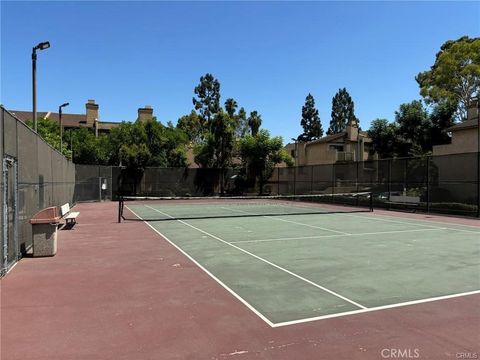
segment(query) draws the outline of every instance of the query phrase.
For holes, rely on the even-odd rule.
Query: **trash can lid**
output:
[[[42,210],[38,212],[31,218],[30,223],[33,224],[42,224],[55,223],[59,223],[60,218],[57,207],[53,206],[54,207],[49,207]]]

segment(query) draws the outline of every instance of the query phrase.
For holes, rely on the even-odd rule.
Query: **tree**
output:
[[[302,114],[301,125],[305,131],[300,135],[298,137],[298,141],[302,141],[306,142],[318,139],[323,136],[323,131],[318,111],[315,107],[315,101],[312,95],[309,93],[305,100],[305,104],[302,108]]]
[[[252,111],[248,119],[248,124],[250,128],[251,134],[253,136],[257,135],[258,132],[262,122],[261,115],[256,111]]]
[[[122,164],[128,168],[133,169],[143,169],[147,166],[150,161],[152,155],[144,142],[139,144],[123,144],[120,148],[120,155],[122,160]]]
[[[132,123],[123,122],[119,126],[112,129],[110,136],[110,144],[112,151],[111,163],[116,164],[121,162],[124,166],[126,159],[121,156],[126,155],[130,164],[143,167],[148,166],[177,167],[187,166],[186,153],[186,145],[188,141],[187,135],[180,129],[176,128],[171,124],[164,125],[155,118],[144,121],[139,121]],[[136,153],[138,157],[137,161],[133,158]]]
[[[358,121],[354,113],[354,103],[351,97],[345,88],[338,90],[336,95],[332,99],[332,108],[330,125],[326,135],[331,135],[345,131],[347,124],[353,122]]]
[[[225,110],[229,116],[233,118],[235,114],[236,110],[236,109],[238,106],[237,102],[232,98],[228,98],[225,102]]]
[[[410,103],[401,104],[398,111],[395,112],[395,121],[398,125],[398,129],[397,133],[400,138],[398,141],[402,141],[409,145],[407,153],[399,154],[401,156],[423,155],[427,152],[432,150],[431,135],[432,124],[427,112],[421,101],[415,100]]]
[[[87,128],[79,128],[65,132],[64,139],[64,144],[68,144],[72,151],[73,162],[77,164],[90,164],[107,165],[111,156],[111,149],[109,139],[109,137],[105,135],[100,135],[96,137],[93,131]]]
[[[430,70],[420,73],[415,77],[420,87],[420,93],[428,104],[433,103],[439,104],[448,102],[457,105],[456,118],[460,120],[466,120],[467,116],[467,110],[471,104],[474,97],[479,96],[480,90],[480,38],[470,38],[466,35],[456,40],[450,40],[444,43],[436,55],[435,63],[431,66]]]
[[[194,92],[197,97],[192,99],[195,110],[198,110],[200,114],[200,122],[203,129],[209,126],[211,119],[221,110],[220,101],[220,83],[212,74],[208,73],[201,77],[199,85],[195,86]]]
[[[233,154],[234,146],[234,133],[235,127],[232,118],[225,112],[221,109],[210,122],[209,132],[207,135],[205,143],[200,145],[195,148],[195,162],[204,167],[211,167],[220,169],[220,188],[221,194],[224,194],[225,178],[225,170],[230,166]]]
[[[166,166],[171,167],[185,167],[188,165],[186,152],[187,148],[188,138],[186,134],[176,128],[169,122],[166,126],[162,125],[162,146],[165,150],[166,162]]]
[[[368,131],[368,135],[372,140],[373,151],[377,153],[380,158],[392,158],[396,156],[397,150],[397,139],[398,125],[395,123],[389,123],[387,119],[376,119],[371,122],[370,128]]]
[[[177,128],[183,131],[187,136],[189,141],[195,144],[201,142],[203,130],[201,124],[200,119],[197,113],[193,109],[189,115],[185,115],[180,118],[177,123]]]
[[[243,107],[242,106],[239,110],[237,116],[236,114],[237,120],[236,125],[235,134],[237,138],[241,138],[245,136],[248,132],[249,128],[247,117],[247,113]]]
[[[454,118],[455,120],[456,105],[450,102],[444,102],[436,105],[430,115],[431,127],[431,132],[430,137],[432,145],[437,145],[446,144],[450,142],[450,137],[448,134],[447,129],[453,126],[455,123]]]
[[[247,178],[252,179],[254,182],[258,181],[259,195],[263,194],[266,181],[271,177],[275,165],[285,161],[289,166],[293,166],[293,159],[289,156],[287,152],[283,147],[283,141],[281,137],[275,137],[271,138],[268,130],[262,129],[255,135],[248,135],[240,140],[240,153]]]
[[[147,138],[143,122],[137,122],[133,123],[127,122],[123,122],[111,130],[110,136],[111,156],[110,161],[112,165],[119,165],[117,164],[126,165],[125,160],[122,156],[127,154],[128,147],[133,145],[146,144]],[[132,156],[134,149],[128,152],[131,164],[141,163],[144,161],[132,161]],[[141,157],[145,157],[145,153],[141,153]],[[124,150],[122,152],[121,150],[123,146]]]
[[[47,143],[58,151],[60,151],[61,147],[60,127],[58,122],[49,119],[39,118],[37,120],[37,132]],[[71,159],[71,150],[66,143],[62,148],[63,155],[70,159]],[[26,123],[26,125],[33,129],[33,123],[30,119]]]

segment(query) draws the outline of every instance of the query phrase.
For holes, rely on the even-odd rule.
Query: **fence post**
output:
[[[280,168],[277,167],[277,195],[280,195]]]
[[[359,161],[356,161],[356,193],[360,192],[359,191]],[[356,206],[360,205],[359,204],[359,200],[357,195],[356,197]]]
[[[391,206],[390,203],[391,196],[392,178],[392,173],[391,175],[392,168],[391,170],[392,164],[392,159],[388,159],[387,162],[388,160],[388,203],[387,207],[390,211]]]
[[[310,182],[311,180],[310,190],[310,194],[313,194],[313,177],[314,179],[313,172],[313,165],[311,165],[310,168],[311,175]]]
[[[428,155],[426,158],[426,191],[427,213],[431,212],[430,211],[430,169],[429,171],[430,158]]]
[[[296,180],[297,166],[294,166],[293,171],[294,169],[294,178],[293,191],[293,195],[296,195]]]
[[[332,199],[333,201],[333,196],[335,193],[335,164],[332,164]]]
[[[480,218],[480,120],[479,119],[478,128],[478,135],[479,133],[478,140],[479,144],[478,145],[479,149],[477,152],[477,217]],[[479,115],[480,114],[480,110],[477,110]]]

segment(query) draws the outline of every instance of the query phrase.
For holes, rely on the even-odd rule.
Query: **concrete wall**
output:
[[[433,149],[433,155],[439,155],[456,154],[474,152],[478,150],[478,128],[467,128],[469,129],[458,130],[452,133],[452,143],[450,144],[434,146]]]
[[[305,156],[306,161],[303,165],[331,164],[337,161],[337,150],[330,150],[328,146],[332,143],[314,143],[306,147]]]

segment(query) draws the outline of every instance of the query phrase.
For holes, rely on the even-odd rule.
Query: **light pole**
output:
[[[63,155],[63,131],[62,114],[62,108],[68,106],[69,104],[68,102],[59,106],[59,116],[60,134],[60,151]]]
[[[32,105],[33,127],[35,132],[37,132],[37,119],[36,98],[36,63],[37,57],[36,50],[44,50],[50,47],[50,44],[47,40],[46,42],[42,42],[32,48]]]

